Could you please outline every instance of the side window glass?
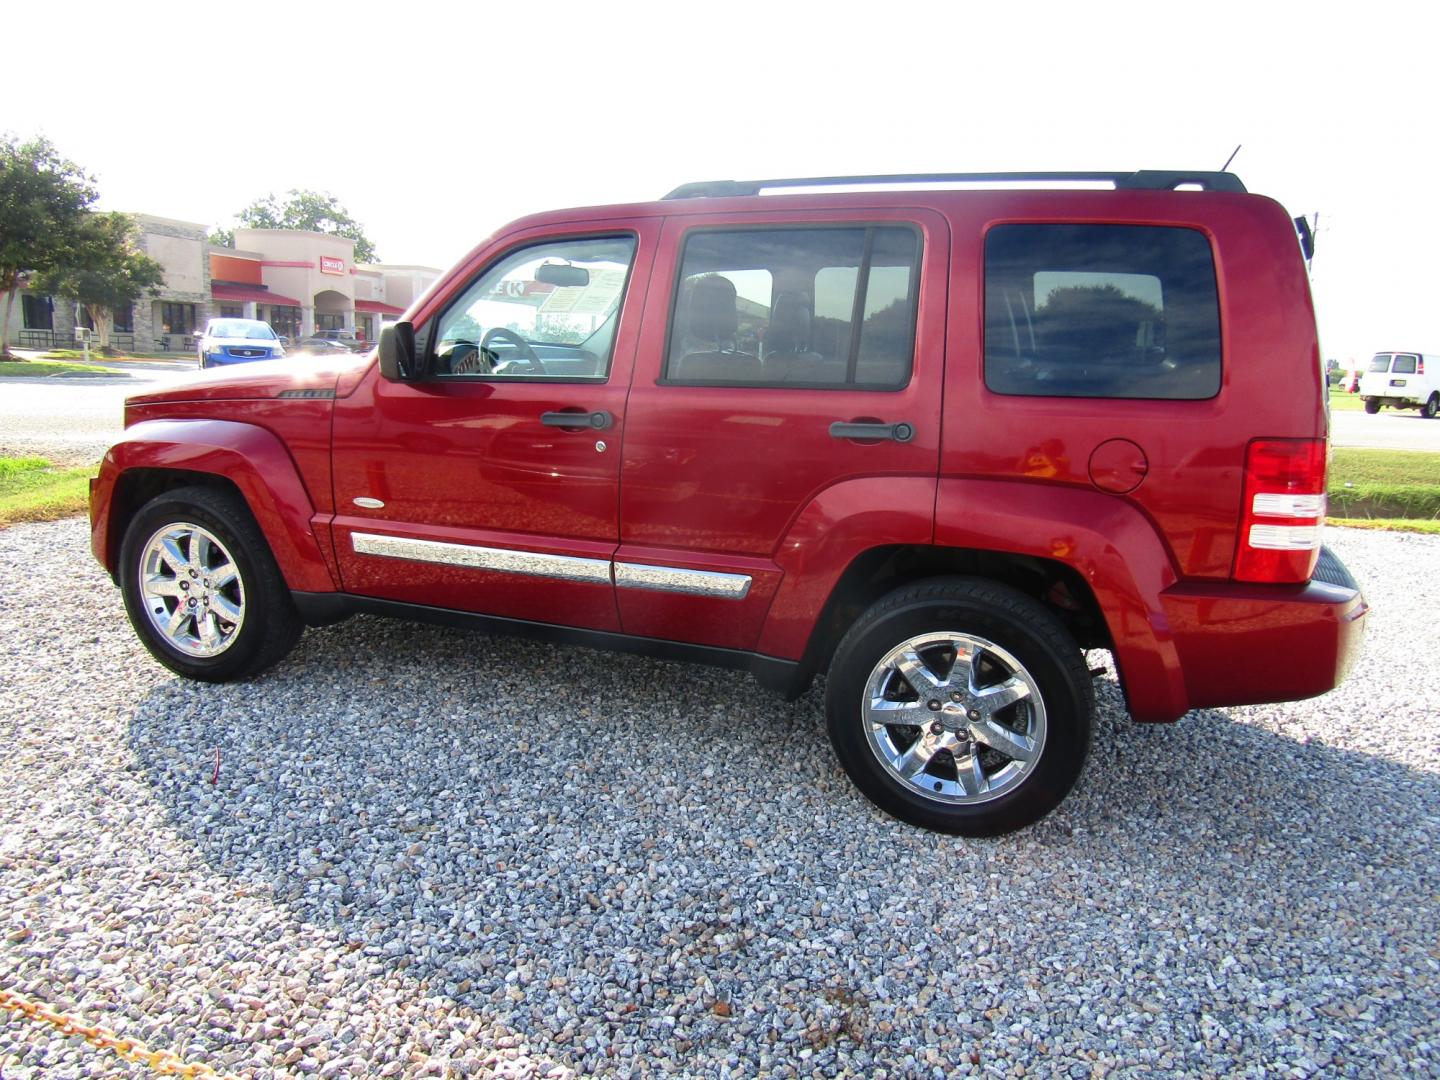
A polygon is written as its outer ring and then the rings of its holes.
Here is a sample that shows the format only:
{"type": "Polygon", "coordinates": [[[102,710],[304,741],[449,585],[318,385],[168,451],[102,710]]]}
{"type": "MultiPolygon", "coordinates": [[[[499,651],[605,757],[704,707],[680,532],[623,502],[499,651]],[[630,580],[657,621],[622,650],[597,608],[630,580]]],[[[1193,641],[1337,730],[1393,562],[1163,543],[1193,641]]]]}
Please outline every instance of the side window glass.
{"type": "Polygon", "coordinates": [[[756,229],[694,232],[685,239],[665,367],[665,381],[691,384],[896,389],[907,383],[912,367],[920,242],[916,230],[899,226],[858,226],[850,227],[756,229]]]}
{"type": "Polygon", "coordinates": [[[1208,241],[1199,231],[1176,227],[1040,224],[1014,224],[991,228],[985,243],[985,381],[991,391],[1014,395],[1193,400],[1213,397],[1219,390],[1221,374],[1220,329],[1213,259],[1208,241]]]}
{"type": "Polygon", "coordinates": [[[533,245],[510,253],[486,270],[439,319],[431,371],[438,378],[604,378],[608,373],[626,282],[636,246],[633,236],[565,240],[533,245]]]}

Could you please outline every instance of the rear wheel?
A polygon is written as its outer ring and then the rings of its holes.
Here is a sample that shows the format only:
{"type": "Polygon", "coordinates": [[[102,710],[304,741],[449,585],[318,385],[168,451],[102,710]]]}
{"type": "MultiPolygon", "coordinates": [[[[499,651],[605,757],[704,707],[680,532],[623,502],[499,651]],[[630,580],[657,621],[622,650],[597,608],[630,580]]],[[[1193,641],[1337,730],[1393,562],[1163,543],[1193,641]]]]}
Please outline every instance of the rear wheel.
{"type": "Polygon", "coordinates": [[[180,675],[205,681],[224,682],[256,674],[282,659],[299,639],[303,626],[269,548],[243,500],[230,491],[190,486],[160,494],[142,507],[128,525],[120,548],[119,580],[129,618],[142,642],[157,660],[180,675]]]}
{"type": "Polygon", "coordinates": [[[1422,408],[1422,413],[1425,418],[1433,419],[1440,414],[1440,392],[1436,392],[1431,395],[1422,408]]]}
{"type": "Polygon", "coordinates": [[[1088,745],[1093,692],[1079,647],[1056,617],[1036,601],[1011,588],[978,578],[940,578],[898,590],[871,606],[842,640],[831,667],[827,692],[827,721],[831,741],[844,768],[863,793],[888,813],[913,824],[943,832],[974,836],[993,835],[1028,826],[1056,807],[1078,778],[1088,745]]]}
{"type": "Polygon", "coordinates": [[[1377,414],[1380,410],[1380,403],[1377,399],[1371,398],[1366,398],[1364,404],[1365,412],[1369,414],[1377,414]]]}

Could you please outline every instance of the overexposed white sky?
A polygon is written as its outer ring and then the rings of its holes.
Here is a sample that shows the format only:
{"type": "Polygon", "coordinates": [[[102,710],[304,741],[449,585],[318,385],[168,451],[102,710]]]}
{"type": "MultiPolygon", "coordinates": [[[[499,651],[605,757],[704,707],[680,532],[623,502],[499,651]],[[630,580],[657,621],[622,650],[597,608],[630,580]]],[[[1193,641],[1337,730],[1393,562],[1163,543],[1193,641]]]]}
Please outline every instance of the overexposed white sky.
{"type": "Polygon", "coordinates": [[[688,180],[924,171],[1217,169],[1240,143],[1233,169],[1249,187],[1321,222],[1312,278],[1325,354],[1345,361],[1384,348],[1440,348],[1437,100],[1440,95],[1431,21],[1420,4],[1049,3],[997,4],[874,2],[580,3],[516,0],[478,4],[250,2],[243,6],[86,0],[59,10],[29,3],[6,11],[0,131],[45,135],[97,177],[103,207],[222,225],[255,198],[300,187],[332,192],[364,226],[385,261],[447,266],[508,219],[556,207],[651,199],[688,180]]]}

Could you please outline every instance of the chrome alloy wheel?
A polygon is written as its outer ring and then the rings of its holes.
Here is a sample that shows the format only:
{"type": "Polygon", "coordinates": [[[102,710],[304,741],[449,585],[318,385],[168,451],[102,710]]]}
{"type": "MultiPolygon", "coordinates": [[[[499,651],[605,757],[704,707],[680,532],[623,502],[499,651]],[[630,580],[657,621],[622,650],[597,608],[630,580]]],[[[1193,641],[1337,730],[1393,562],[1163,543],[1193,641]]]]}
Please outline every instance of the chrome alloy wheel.
{"type": "Polygon", "coordinates": [[[144,547],[138,571],[140,592],[146,613],[155,629],[178,651],[190,657],[214,657],[231,647],[245,620],[244,587],[232,555],[213,533],[195,524],[181,522],[165,526],[152,535],[144,547]]]}
{"type": "Polygon", "coordinates": [[[1033,677],[1011,653],[984,638],[958,633],[931,633],[909,638],[885,655],[870,673],[861,710],[869,746],[886,770],[915,793],[946,804],[975,804],[992,800],[1017,787],[1030,772],[1043,752],[1046,735],[1046,713],[1040,690],[1033,677]]]}

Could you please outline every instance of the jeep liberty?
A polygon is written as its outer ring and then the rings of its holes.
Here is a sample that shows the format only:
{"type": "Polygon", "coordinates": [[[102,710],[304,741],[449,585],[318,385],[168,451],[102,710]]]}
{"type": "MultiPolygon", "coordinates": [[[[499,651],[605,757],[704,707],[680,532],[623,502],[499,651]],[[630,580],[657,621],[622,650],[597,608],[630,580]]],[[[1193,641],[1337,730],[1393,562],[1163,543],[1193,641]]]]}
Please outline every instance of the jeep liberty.
{"type": "Polygon", "coordinates": [[[1354,580],[1322,542],[1329,420],[1308,277],[1291,217],[1228,173],[1146,172],[1106,174],[952,174],[688,184],[656,202],[545,213],[517,221],[483,242],[409,309],[369,356],[249,363],[128,399],[125,436],[107,453],[91,493],[92,549],[120,587],[130,620],[152,655],[181,676],[218,682],[252,676],[285,657],[302,631],[361,611],[734,667],[793,697],[824,673],[828,733],[841,765],[878,807],[921,827],[974,836],[1032,824],[1056,806],[1075,782],[1087,753],[1094,697],[1083,649],[1108,649],[1134,721],[1173,721],[1190,709],[1301,699],[1335,688],[1358,652],[1367,606],[1354,580]]]}

